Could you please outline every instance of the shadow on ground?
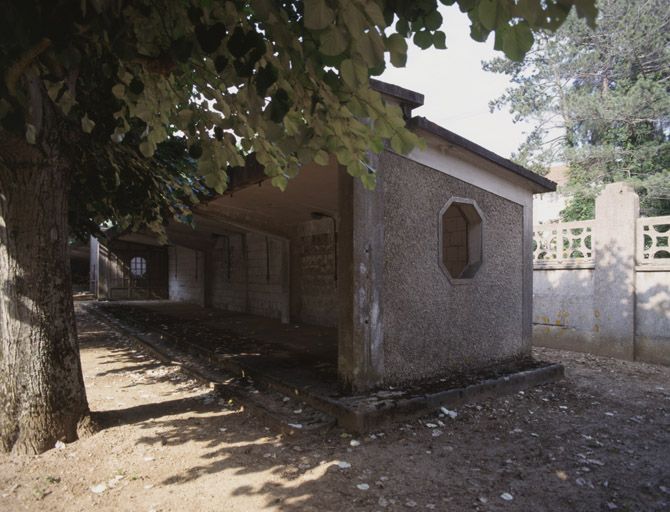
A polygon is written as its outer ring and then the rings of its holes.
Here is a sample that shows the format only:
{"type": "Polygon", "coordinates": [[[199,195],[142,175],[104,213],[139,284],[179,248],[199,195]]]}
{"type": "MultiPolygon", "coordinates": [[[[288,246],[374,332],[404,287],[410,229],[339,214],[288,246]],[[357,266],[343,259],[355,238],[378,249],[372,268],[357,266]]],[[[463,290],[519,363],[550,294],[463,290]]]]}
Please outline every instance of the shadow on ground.
{"type": "Polygon", "coordinates": [[[670,506],[670,369],[611,360],[565,352],[542,350],[539,357],[567,364],[567,380],[516,394],[463,407],[455,420],[435,415],[413,423],[397,424],[351,443],[352,438],[338,430],[283,436],[263,425],[263,420],[240,404],[203,389],[174,370],[168,371],[118,335],[110,335],[95,319],[83,319],[82,348],[103,347],[108,351],[94,378],[123,378],[126,390],[136,385],[156,383],[169,387],[158,400],[96,412],[104,426],[132,425],[141,432],[136,441],[137,449],[161,449],[170,462],[160,483],[178,493],[194,484],[203,494],[220,485],[232,504],[239,498],[260,498],[264,508],[288,511],[331,510],[402,510],[409,508],[441,510],[518,510],[587,511],[610,510],[668,510],[670,506]],[[183,465],[179,457],[189,453],[196,459],[183,465]],[[341,468],[335,462],[343,461],[352,466],[341,468]],[[512,496],[512,502],[504,500],[505,492],[512,496]]]}

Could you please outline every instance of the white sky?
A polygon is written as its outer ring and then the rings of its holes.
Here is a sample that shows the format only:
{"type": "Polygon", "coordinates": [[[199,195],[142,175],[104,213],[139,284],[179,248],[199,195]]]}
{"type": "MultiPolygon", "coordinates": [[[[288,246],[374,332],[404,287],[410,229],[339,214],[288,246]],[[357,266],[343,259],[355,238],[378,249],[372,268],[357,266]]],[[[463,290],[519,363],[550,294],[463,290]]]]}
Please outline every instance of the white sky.
{"type": "Polygon", "coordinates": [[[461,13],[456,6],[440,8],[444,20],[443,29],[446,34],[447,50],[437,50],[433,48],[422,50],[410,44],[406,68],[394,68],[390,63],[379,79],[424,94],[425,98],[424,106],[413,111],[414,114],[426,117],[432,121],[505,157],[509,157],[524,139],[524,132],[529,128],[520,123],[514,125],[511,115],[506,111],[489,112],[488,103],[502,94],[509,82],[506,76],[482,71],[481,62],[503,54],[493,50],[493,34],[486,43],[475,42],[469,36],[469,20],[466,14],[461,13]]]}

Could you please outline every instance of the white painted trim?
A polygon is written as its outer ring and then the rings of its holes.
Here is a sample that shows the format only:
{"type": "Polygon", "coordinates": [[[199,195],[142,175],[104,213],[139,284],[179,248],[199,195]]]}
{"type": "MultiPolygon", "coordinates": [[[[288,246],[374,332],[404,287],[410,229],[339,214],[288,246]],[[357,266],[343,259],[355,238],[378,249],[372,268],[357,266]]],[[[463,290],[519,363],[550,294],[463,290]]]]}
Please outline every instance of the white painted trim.
{"type": "Polygon", "coordinates": [[[428,147],[424,149],[415,149],[406,157],[416,162],[502,197],[518,204],[526,206],[533,195],[531,191],[513,181],[524,179],[509,175],[509,171],[496,168],[495,164],[485,164],[480,167],[455,156],[450,146],[441,141],[437,141],[431,136],[423,135],[428,147]]]}

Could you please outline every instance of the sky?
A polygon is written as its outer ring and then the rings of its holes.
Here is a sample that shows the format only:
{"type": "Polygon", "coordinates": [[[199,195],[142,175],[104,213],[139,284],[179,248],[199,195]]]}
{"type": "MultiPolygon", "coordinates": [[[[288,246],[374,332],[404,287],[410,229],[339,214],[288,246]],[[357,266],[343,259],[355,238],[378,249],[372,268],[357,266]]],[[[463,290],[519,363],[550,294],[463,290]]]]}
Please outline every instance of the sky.
{"type": "Polygon", "coordinates": [[[506,76],[483,71],[480,62],[503,54],[493,50],[493,35],[484,43],[478,43],[471,39],[469,33],[469,19],[454,6],[439,9],[444,19],[443,30],[446,34],[447,50],[437,50],[433,48],[422,50],[410,44],[406,68],[396,68],[390,65],[379,79],[424,94],[426,104],[412,113],[424,117],[507,158],[516,150],[525,137],[523,133],[530,130],[527,125],[513,123],[512,116],[506,111],[489,112],[488,102],[502,95],[509,82],[506,76]]]}

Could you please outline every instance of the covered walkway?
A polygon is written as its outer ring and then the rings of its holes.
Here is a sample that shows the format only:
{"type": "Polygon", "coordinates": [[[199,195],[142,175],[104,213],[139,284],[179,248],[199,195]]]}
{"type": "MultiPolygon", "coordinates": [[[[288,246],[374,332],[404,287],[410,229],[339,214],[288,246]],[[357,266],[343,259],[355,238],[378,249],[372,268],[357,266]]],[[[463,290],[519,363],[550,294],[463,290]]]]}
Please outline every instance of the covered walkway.
{"type": "Polygon", "coordinates": [[[98,308],[128,325],[144,331],[160,332],[167,340],[185,351],[195,351],[237,374],[282,387],[286,391],[310,391],[325,395],[333,396],[338,394],[337,375],[337,329],[301,324],[284,324],[280,320],[243,313],[218,310],[187,303],[170,301],[116,301],[108,303],[98,303],[98,308]]]}

